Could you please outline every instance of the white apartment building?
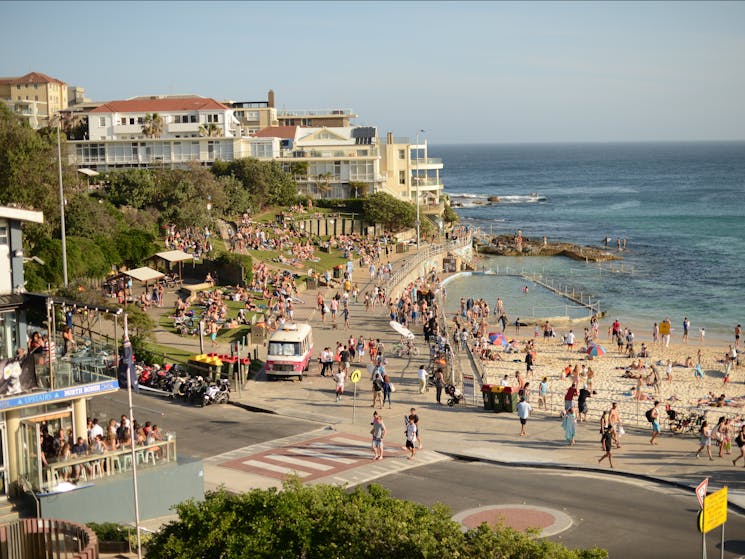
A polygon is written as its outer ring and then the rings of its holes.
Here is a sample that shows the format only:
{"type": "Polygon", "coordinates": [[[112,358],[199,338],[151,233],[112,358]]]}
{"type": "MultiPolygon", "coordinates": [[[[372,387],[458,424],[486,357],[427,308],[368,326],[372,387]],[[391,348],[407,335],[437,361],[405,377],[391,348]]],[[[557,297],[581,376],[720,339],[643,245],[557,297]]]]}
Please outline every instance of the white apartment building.
{"type": "Polygon", "coordinates": [[[192,96],[140,98],[110,102],[97,106],[88,113],[88,140],[69,142],[69,162],[77,166],[102,171],[118,168],[163,166],[168,167],[182,166],[192,161],[209,166],[217,160],[228,161],[245,157],[273,158],[279,155],[279,142],[273,138],[252,139],[243,137],[240,122],[235,118],[232,109],[212,99],[192,96]],[[161,127],[146,135],[148,115],[159,115],[161,127]]]}
{"type": "Polygon", "coordinates": [[[143,97],[101,104],[88,112],[88,139],[69,142],[69,162],[77,167],[101,171],[131,167],[180,167],[192,162],[204,165],[248,157],[278,161],[298,182],[299,192],[318,198],[355,198],[383,190],[398,198],[428,206],[439,205],[443,187],[438,174],[443,166],[441,160],[427,157],[427,140],[412,143],[409,138],[395,138],[390,132],[382,142],[375,127],[348,124],[354,113],[350,110],[284,111],[278,119],[271,90],[267,102],[223,104],[213,99],[191,96],[143,97]],[[156,132],[145,133],[148,116],[154,113],[160,117],[161,125],[156,132]],[[301,123],[310,122],[325,123],[318,126],[286,125],[294,119],[301,123]],[[263,122],[280,122],[254,132],[256,124],[263,122]]]}

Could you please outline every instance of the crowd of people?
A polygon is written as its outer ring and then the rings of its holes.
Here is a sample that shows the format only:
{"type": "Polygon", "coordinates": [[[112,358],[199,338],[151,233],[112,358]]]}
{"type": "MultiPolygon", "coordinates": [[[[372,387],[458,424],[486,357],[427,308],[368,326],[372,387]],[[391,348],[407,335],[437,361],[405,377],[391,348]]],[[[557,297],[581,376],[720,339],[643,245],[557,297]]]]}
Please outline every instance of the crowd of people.
{"type": "Polygon", "coordinates": [[[53,463],[62,463],[90,457],[91,461],[84,461],[61,468],[56,468],[60,476],[59,481],[77,482],[95,475],[97,468],[100,475],[114,473],[106,471],[108,462],[102,458],[107,454],[133,449],[152,447],[153,456],[157,460],[162,458],[162,449],[156,446],[165,439],[158,425],[148,421],[142,424],[135,420],[133,425],[124,413],[119,420],[111,417],[106,426],[100,424],[98,418],[88,418],[85,436],[74,437],[72,427],[56,429],[52,434],[49,426],[45,421],[41,425],[40,444],[42,465],[46,466],[53,463]]]}

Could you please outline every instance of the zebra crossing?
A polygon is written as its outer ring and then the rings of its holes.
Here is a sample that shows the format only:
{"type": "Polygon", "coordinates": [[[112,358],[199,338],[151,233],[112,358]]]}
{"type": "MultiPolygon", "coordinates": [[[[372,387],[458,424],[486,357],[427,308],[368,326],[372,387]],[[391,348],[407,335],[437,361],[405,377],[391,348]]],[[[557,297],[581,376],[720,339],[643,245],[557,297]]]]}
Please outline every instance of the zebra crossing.
{"type": "Polygon", "coordinates": [[[415,460],[406,460],[409,454],[391,441],[385,450],[385,459],[373,462],[370,438],[344,433],[324,433],[313,432],[238,449],[204,461],[228,476],[257,476],[265,480],[257,485],[266,485],[266,477],[280,482],[293,475],[298,476],[303,483],[329,483],[347,485],[356,485],[421,465],[448,459],[437,453],[424,450],[417,453],[415,460]]]}

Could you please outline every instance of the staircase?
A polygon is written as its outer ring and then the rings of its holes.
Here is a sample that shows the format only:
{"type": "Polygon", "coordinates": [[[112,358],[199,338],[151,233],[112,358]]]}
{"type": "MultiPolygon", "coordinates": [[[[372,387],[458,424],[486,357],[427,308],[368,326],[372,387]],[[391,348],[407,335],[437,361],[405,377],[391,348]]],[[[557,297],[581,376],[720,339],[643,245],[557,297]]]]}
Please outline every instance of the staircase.
{"type": "Polygon", "coordinates": [[[19,520],[20,516],[14,502],[8,499],[9,498],[5,495],[0,496],[0,525],[10,523],[19,520]]]}

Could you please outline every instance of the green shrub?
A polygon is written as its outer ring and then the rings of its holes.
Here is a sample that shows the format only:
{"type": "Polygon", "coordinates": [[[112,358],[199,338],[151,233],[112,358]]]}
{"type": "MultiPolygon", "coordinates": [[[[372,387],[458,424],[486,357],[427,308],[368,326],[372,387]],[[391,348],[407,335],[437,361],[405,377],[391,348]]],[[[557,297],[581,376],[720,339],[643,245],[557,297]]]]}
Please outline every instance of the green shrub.
{"type": "Polygon", "coordinates": [[[86,525],[95,533],[99,540],[109,542],[128,542],[130,528],[124,525],[110,522],[100,523],[91,522],[86,525]]]}

